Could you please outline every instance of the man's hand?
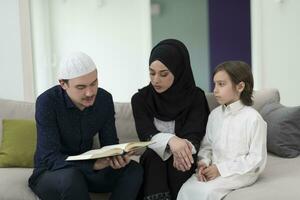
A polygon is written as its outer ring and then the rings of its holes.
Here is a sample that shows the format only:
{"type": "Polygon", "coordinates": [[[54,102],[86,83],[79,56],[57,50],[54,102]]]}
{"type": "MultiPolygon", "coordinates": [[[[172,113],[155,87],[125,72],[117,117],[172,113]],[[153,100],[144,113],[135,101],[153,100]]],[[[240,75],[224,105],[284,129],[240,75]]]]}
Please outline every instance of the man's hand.
{"type": "Polygon", "coordinates": [[[204,174],[207,180],[212,180],[218,177],[219,175],[220,177],[220,174],[218,169],[216,165],[214,164],[208,167],[203,170],[203,174],[204,174]]]}
{"type": "Polygon", "coordinates": [[[202,182],[206,182],[207,180],[203,172],[203,170],[207,168],[207,166],[205,162],[201,161],[200,161],[196,164],[198,165],[196,171],[196,175],[198,180],[202,182]]]}
{"type": "Polygon", "coordinates": [[[97,159],[94,164],[93,169],[96,170],[100,170],[109,166],[109,160],[111,159],[107,158],[99,158],[101,159],[97,159]]]}
{"type": "Polygon", "coordinates": [[[95,163],[94,164],[93,169],[96,170],[100,170],[109,166],[113,168],[114,169],[118,169],[124,167],[130,162],[130,158],[134,153],[133,151],[121,156],[116,156],[104,158],[97,159],[95,163]]]}
{"type": "Polygon", "coordinates": [[[130,151],[132,152],[127,153],[124,155],[120,156],[116,156],[110,157],[109,164],[113,169],[119,169],[126,166],[130,161],[130,158],[133,154],[134,156],[134,151],[130,151]]]}
{"type": "Polygon", "coordinates": [[[174,163],[173,161],[173,166],[177,169],[181,171],[184,171],[189,170],[194,162],[192,155],[192,146],[189,141],[186,140],[178,137],[177,136],[173,136],[169,141],[168,143],[170,147],[170,149],[173,155],[174,163]]]}

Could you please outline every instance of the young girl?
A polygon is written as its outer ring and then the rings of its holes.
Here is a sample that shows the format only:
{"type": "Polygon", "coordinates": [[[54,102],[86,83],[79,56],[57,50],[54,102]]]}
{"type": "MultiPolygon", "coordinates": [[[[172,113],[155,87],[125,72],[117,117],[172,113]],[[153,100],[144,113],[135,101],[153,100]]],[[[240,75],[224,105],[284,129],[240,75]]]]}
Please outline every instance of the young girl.
{"type": "Polygon", "coordinates": [[[150,146],[141,157],[140,162],[144,169],[144,183],[141,189],[140,198],[147,200],[165,200],[176,199],[178,191],[184,182],[193,174],[195,167],[193,154],[196,155],[196,149],[199,149],[200,143],[204,135],[209,112],[208,106],[204,92],[195,85],[189,58],[188,50],[182,42],[172,39],[168,39],[162,41],[152,49],[149,61],[150,83],[149,85],[141,89],[133,96],[131,101],[136,128],[140,140],[145,141],[151,141],[156,142],[150,146]]]}
{"type": "Polygon", "coordinates": [[[267,157],[266,144],[266,131],[267,125],[258,112],[251,107],[252,103],[253,79],[249,66],[245,63],[240,61],[228,61],[217,66],[214,73],[214,84],[215,82],[214,94],[217,100],[221,105],[213,110],[209,117],[205,136],[202,142],[198,155],[199,160],[196,172],[182,187],[178,195],[178,200],[220,200],[231,191],[251,184],[255,182],[265,166],[267,157]]]}

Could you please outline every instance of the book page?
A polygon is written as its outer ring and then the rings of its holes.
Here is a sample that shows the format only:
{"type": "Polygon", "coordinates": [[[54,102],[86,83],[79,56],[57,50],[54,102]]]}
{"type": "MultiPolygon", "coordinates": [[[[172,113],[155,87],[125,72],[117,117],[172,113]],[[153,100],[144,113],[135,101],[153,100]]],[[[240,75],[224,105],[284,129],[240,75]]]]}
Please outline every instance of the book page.
{"type": "Polygon", "coordinates": [[[91,150],[81,154],[73,156],[69,156],[66,160],[68,161],[75,160],[83,160],[101,158],[108,157],[117,155],[121,155],[126,152],[143,148],[154,142],[149,141],[151,142],[134,142],[119,144],[110,145],[102,147],[103,148],[91,150]]]}
{"type": "Polygon", "coordinates": [[[117,144],[113,145],[105,146],[100,149],[96,149],[88,151],[79,155],[71,156],[70,156],[65,160],[84,160],[88,159],[101,158],[111,156],[118,155],[122,154],[125,148],[125,146],[129,143],[124,143],[126,144],[117,144]]]}
{"type": "Polygon", "coordinates": [[[127,143],[126,148],[125,146],[125,151],[127,152],[137,149],[145,147],[152,143],[153,142],[149,141],[147,142],[133,142],[127,143]]]}
{"type": "MultiPolygon", "coordinates": [[[[117,144],[105,146],[100,149],[95,149],[98,150],[105,150],[105,151],[116,148],[125,150],[125,147],[130,143],[125,143],[121,144],[117,144]]],[[[95,150],[90,150],[93,151],[95,150]]]]}

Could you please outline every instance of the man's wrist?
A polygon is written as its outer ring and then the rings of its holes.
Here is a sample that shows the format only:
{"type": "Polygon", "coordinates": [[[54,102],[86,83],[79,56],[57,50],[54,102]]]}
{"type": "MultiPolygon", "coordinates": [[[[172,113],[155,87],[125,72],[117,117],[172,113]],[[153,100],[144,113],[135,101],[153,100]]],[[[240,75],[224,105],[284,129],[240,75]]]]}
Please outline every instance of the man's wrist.
{"type": "Polygon", "coordinates": [[[100,170],[109,166],[109,161],[105,159],[108,159],[106,158],[103,158],[96,160],[93,167],[94,170],[100,170]]]}

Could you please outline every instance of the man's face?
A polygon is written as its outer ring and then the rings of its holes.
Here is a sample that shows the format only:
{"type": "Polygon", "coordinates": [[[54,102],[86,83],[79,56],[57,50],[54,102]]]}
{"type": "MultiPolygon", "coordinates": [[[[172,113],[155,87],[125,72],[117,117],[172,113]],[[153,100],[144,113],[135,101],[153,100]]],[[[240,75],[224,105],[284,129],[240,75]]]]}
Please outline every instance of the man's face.
{"type": "Polygon", "coordinates": [[[69,79],[68,83],[64,82],[60,80],[60,84],[63,89],[65,90],[72,101],[80,110],[82,110],[87,107],[92,106],[95,100],[98,89],[97,69],[85,75],[71,79],[69,79]]]}

